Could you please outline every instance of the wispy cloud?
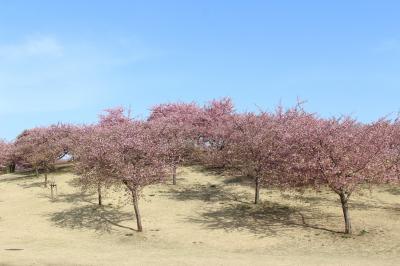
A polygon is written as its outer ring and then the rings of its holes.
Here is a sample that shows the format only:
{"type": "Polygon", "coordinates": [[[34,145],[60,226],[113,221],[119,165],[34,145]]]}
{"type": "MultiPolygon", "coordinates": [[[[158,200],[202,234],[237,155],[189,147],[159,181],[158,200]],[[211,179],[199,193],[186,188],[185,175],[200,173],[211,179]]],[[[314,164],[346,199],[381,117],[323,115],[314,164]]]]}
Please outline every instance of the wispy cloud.
{"type": "Polygon", "coordinates": [[[15,59],[23,58],[27,57],[46,56],[61,56],[63,53],[63,48],[61,44],[54,38],[50,36],[32,36],[27,38],[23,41],[18,43],[4,44],[0,44],[0,58],[15,59]]]}
{"type": "Polygon", "coordinates": [[[121,67],[137,65],[149,59],[162,56],[161,51],[150,46],[134,37],[110,38],[101,42],[92,40],[75,40],[61,39],[53,35],[31,35],[18,42],[0,43],[0,116],[28,112],[48,112],[70,110],[74,110],[103,102],[114,90],[125,85],[120,82],[133,74],[130,69],[128,77],[121,67]]]}

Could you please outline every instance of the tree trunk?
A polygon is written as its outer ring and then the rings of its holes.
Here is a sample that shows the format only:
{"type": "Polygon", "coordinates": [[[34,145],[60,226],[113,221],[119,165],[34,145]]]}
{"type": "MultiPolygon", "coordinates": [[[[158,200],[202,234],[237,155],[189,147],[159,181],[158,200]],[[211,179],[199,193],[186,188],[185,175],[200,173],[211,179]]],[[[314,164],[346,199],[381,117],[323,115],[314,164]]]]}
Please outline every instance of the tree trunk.
{"type": "Polygon", "coordinates": [[[259,177],[256,177],[255,182],[255,199],[254,204],[258,204],[260,200],[259,191],[260,193],[260,186],[259,177]]]}
{"type": "Polygon", "coordinates": [[[9,166],[9,173],[14,173],[15,171],[15,167],[16,167],[15,163],[11,163],[9,166]]]}
{"type": "Polygon", "coordinates": [[[101,185],[102,184],[98,183],[98,188],[97,186],[98,194],[98,205],[101,206],[102,206],[102,198],[101,189],[101,185]]]}
{"type": "Polygon", "coordinates": [[[352,234],[352,230],[350,217],[348,207],[348,196],[345,195],[345,193],[340,193],[342,194],[339,194],[342,206],[343,213],[345,224],[345,234],[352,234]]]}
{"type": "Polygon", "coordinates": [[[35,166],[35,171],[36,177],[39,177],[39,172],[38,167],[35,166]]]}
{"type": "Polygon", "coordinates": [[[51,199],[54,200],[54,189],[55,185],[53,184],[50,185],[51,189],[51,199]]]}
{"type": "Polygon", "coordinates": [[[142,232],[143,230],[141,221],[141,217],[138,204],[138,190],[136,189],[132,191],[132,195],[134,208],[136,217],[137,225],[137,230],[138,232],[142,232]]]}
{"type": "Polygon", "coordinates": [[[174,163],[173,167],[172,171],[173,169],[173,176],[172,174],[173,180],[173,185],[176,185],[176,172],[177,168],[175,164],[174,163]]]}
{"type": "Polygon", "coordinates": [[[49,171],[47,167],[45,169],[45,182],[44,183],[45,187],[47,187],[48,181],[48,171],[49,171]]]}

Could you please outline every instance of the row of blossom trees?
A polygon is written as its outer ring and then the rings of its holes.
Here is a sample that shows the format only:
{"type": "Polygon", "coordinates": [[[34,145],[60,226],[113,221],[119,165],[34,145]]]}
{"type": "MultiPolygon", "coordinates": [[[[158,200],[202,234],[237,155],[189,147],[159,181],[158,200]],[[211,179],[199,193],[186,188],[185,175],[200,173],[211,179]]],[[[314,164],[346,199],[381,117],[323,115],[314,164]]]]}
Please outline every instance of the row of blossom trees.
{"type": "Polygon", "coordinates": [[[318,190],[325,186],[338,195],[342,206],[346,233],[352,233],[348,203],[350,196],[362,186],[400,181],[398,175],[400,156],[400,122],[383,119],[365,125],[349,117],[324,119],[303,110],[301,104],[286,110],[280,107],[273,112],[236,113],[231,99],[213,100],[204,106],[199,106],[194,103],[172,103],[155,106],[146,120],[133,119],[120,108],[110,109],[101,115],[98,123],[91,125],[74,126],[61,124],[27,130],[17,137],[13,143],[0,142],[0,167],[8,167],[11,171],[15,165],[28,166],[36,170],[43,169],[45,173],[45,184],[47,184],[47,173],[54,165],[56,161],[68,153],[74,160],[76,169],[84,186],[95,188],[98,193],[98,204],[102,205],[102,189],[113,186],[125,189],[131,197],[135,212],[138,231],[142,231],[141,215],[139,209],[139,200],[142,190],[145,186],[165,181],[166,176],[172,176],[172,183],[176,185],[176,168],[183,163],[201,164],[208,167],[219,168],[234,174],[251,177],[254,181],[254,204],[260,203],[260,188],[265,187],[277,187],[281,189],[312,188],[318,190]]]}
{"type": "Polygon", "coordinates": [[[29,167],[35,170],[36,176],[39,176],[39,169],[43,169],[45,173],[45,186],[47,186],[47,175],[50,170],[54,168],[54,164],[68,153],[68,147],[70,147],[71,135],[72,126],[62,124],[58,124],[47,127],[38,127],[23,131],[16,139],[14,142],[8,142],[0,141],[0,166],[7,168],[9,172],[13,172],[17,164],[23,167],[29,167]]]}

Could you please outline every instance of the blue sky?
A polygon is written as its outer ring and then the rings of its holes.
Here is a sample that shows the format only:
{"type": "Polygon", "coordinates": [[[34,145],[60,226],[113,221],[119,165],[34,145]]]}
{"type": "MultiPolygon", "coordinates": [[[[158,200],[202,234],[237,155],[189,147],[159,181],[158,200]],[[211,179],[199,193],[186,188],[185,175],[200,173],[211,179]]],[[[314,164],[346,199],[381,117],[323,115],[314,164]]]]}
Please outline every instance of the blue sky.
{"type": "Polygon", "coordinates": [[[151,106],[157,103],[175,101],[195,101],[202,103],[210,99],[231,96],[239,110],[273,109],[280,101],[286,106],[294,105],[297,97],[307,100],[306,109],[324,116],[351,114],[363,121],[370,121],[390,113],[398,113],[400,107],[400,1],[250,1],[115,1],[37,1],[0,0],[0,138],[12,139],[25,128],[59,122],[94,122],[101,110],[114,106],[130,106],[135,115],[145,116],[151,106]]]}

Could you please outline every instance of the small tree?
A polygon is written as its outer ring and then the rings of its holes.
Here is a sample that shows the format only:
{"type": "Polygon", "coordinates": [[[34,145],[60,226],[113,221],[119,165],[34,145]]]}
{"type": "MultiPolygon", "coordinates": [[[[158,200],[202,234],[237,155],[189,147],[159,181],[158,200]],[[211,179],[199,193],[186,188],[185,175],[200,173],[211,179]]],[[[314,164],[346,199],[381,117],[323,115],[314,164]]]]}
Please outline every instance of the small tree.
{"type": "Polygon", "coordinates": [[[103,134],[101,127],[97,125],[90,125],[76,128],[73,134],[73,144],[70,152],[74,159],[75,165],[74,163],[75,170],[80,176],[80,182],[84,190],[89,189],[95,189],[98,197],[98,205],[102,206],[103,202],[102,197],[103,199],[102,187],[108,188],[112,185],[112,181],[110,172],[112,168],[108,166],[107,155],[110,143],[107,135],[103,134]]]}
{"type": "Polygon", "coordinates": [[[77,163],[77,169],[90,182],[95,182],[99,181],[117,185],[121,184],[126,188],[130,195],[134,207],[138,230],[140,233],[143,229],[139,207],[139,200],[142,190],[145,186],[163,181],[167,172],[166,151],[165,142],[159,139],[159,130],[154,128],[154,124],[142,121],[134,120],[124,115],[124,110],[121,108],[106,110],[106,114],[100,116],[100,121],[98,125],[83,128],[77,133],[81,136],[75,140],[82,145],[79,147],[74,146],[73,154],[77,163]]]}
{"type": "Polygon", "coordinates": [[[102,206],[103,197],[102,188],[108,188],[117,182],[113,179],[113,171],[114,167],[111,164],[109,155],[115,144],[111,139],[112,131],[104,129],[107,129],[119,126],[118,125],[131,122],[129,118],[125,116],[123,108],[119,107],[105,110],[105,114],[99,115],[99,123],[95,125],[87,125],[74,128],[73,133],[71,149],[71,154],[74,159],[75,165],[75,170],[80,176],[80,181],[83,189],[92,189],[96,190],[98,198],[98,205],[102,206]]]}
{"type": "Polygon", "coordinates": [[[233,117],[233,128],[232,132],[229,136],[228,144],[226,148],[226,156],[230,162],[230,168],[240,173],[253,178],[255,190],[255,204],[259,203],[260,199],[260,187],[267,185],[272,185],[280,187],[298,186],[298,182],[292,182],[297,179],[293,177],[291,183],[286,179],[293,176],[294,164],[297,159],[292,155],[293,147],[291,139],[293,136],[291,131],[293,122],[297,119],[308,115],[299,106],[285,111],[279,107],[275,113],[261,112],[257,114],[251,113],[238,114],[233,117]]]}
{"type": "Polygon", "coordinates": [[[6,147],[6,149],[7,147],[5,156],[6,160],[5,161],[8,169],[6,170],[10,173],[14,173],[16,169],[16,167],[20,160],[21,159],[17,157],[14,143],[12,142],[8,142],[6,147]]]}
{"type": "Polygon", "coordinates": [[[22,160],[23,164],[32,166],[35,171],[37,178],[39,175],[39,168],[42,164],[44,156],[40,149],[45,141],[44,132],[44,128],[33,128],[35,129],[26,130],[21,133],[17,138],[15,142],[16,152],[17,156],[22,160]]]}
{"type": "Polygon", "coordinates": [[[57,125],[52,125],[48,127],[39,127],[27,130],[25,130],[22,134],[18,136],[15,142],[16,155],[24,162],[32,166],[35,170],[37,177],[39,174],[39,168],[43,168],[45,171],[45,185],[47,188],[47,177],[51,168],[53,168],[56,162],[67,154],[68,150],[69,137],[71,129],[70,126],[59,124],[57,125]]]}
{"type": "Polygon", "coordinates": [[[112,167],[113,178],[123,184],[130,192],[135,212],[137,224],[137,228],[140,233],[143,229],[139,207],[139,200],[142,190],[145,186],[161,182],[164,178],[167,172],[167,164],[165,160],[166,156],[166,149],[162,144],[164,143],[157,138],[158,134],[149,123],[140,121],[130,120],[128,121],[111,125],[101,125],[104,134],[109,136],[109,141],[113,144],[107,152],[107,157],[110,163],[109,166],[112,167]]]}
{"type": "Polygon", "coordinates": [[[119,150],[116,155],[121,157],[120,164],[118,168],[122,181],[131,192],[137,221],[138,231],[142,231],[141,221],[138,204],[140,193],[143,187],[152,184],[162,182],[166,173],[167,165],[164,160],[165,150],[161,149],[159,142],[152,138],[152,130],[147,124],[136,123],[135,124],[126,129],[125,134],[128,134],[127,138],[130,142],[126,143],[120,143],[119,150]],[[128,156],[124,155],[126,150],[128,156]]]}
{"type": "MultiPolygon", "coordinates": [[[[259,194],[262,183],[266,181],[268,173],[272,173],[266,163],[267,162],[266,157],[270,155],[269,150],[274,153],[277,149],[270,147],[268,149],[267,145],[271,145],[275,143],[272,134],[267,133],[272,130],[272,120],[270,116],[266,114],[257,115],[252,113],[246,113],[248,114],[237,115],[234,120],[233,133],[230,137],[230,145],[227,147],[229,156],[230,164],[232,169],[236,169],[241,173],[254,179],[255,195],[254,203],[258,205],[260,197],[259,194]]],[[[280,145],[276,143],[278,147],[280,145]]]]}
{"type": "Polygon", "coordinates": [[[352,232],[348,203],[353,192],[358,190],[361,185],[379,184],[388,180],[388,176],[383,158],[388,146],[391,127],[389,122],[382,120],[369,124],[362,124],[350,118],[345,118],[325,120],[321,119],[315,120],[312,130],[304,130],[312,134],[305,136],[303,144],[308,148],[303,148],[302,152],[308,167],[311,167],[310,172],[314,173],[314,178],[307,180],[316,187],[326,185],[339,196],[342,207],[345,225],[345,234],[351,234],[352,232]]]}
{"type": "Polygon", "coordinates": [[[10,165],[12,165],[12,161],[10,159],[10,152],[12,144],[0,139],[0,170],[6,170],[6,169],[10,172],[12,172],[10,165]]]}
{"type": "Polygon", "coordinates": [[[200,161],[204,164],[210,167],[226,169],[229,164],[229,158],[227,154],[230,139],[230,135],[233,131],[233,118],[235,114],[234,106],[232,100],[229,98],[224,98],[220,100],[214,100],[205,105],[200,115],[195,122],[198,124],[198,142],[201,149],[202,149],[200,161]]]}
{"type": "Polygon", "coordinates": [[[153,107],[148,120],[152,127],[160,136],[157,138],[165,142],[166,150],[166,159],[172,170],[172,177],[173,185],[176,185],[176,174],[177,166],[183,162],[193,150],[197,137],[196,120],[202,110],[194,103],[189,104],[181,103],[176,103],[172,104],[164,104],[153,107]]]}
{"type": "Polygon", "coordinates": [[[383,160],[386,170],[390,177],[388,181],[395,184],[399,184],[400,180],[400,117],[398,117],[391,126],[390,139],[389,145],[384,156],[383,160]]]}

